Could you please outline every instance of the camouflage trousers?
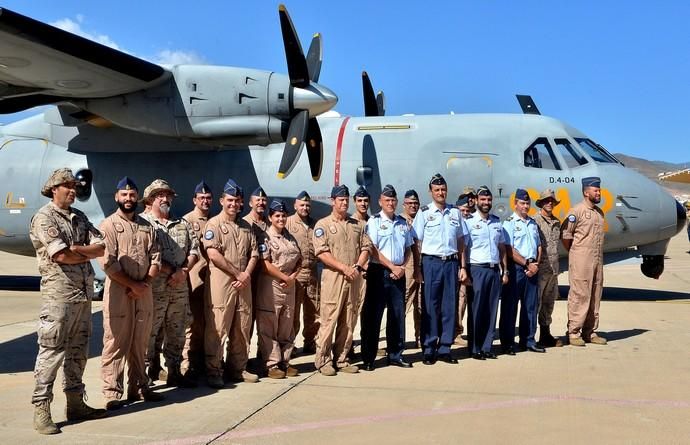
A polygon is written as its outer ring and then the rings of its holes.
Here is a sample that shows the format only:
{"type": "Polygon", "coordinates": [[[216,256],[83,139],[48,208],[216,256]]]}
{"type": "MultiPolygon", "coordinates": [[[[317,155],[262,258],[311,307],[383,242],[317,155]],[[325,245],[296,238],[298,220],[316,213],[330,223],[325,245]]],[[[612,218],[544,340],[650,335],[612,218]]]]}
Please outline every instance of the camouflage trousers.
{"type": "Polygon", "coordinates": [[[421,319],[422,311],[422,296],[423,286],[419,283],[415,282],[413,274],[406,269],[405,311],[406,314],[412,313],[414,325],[414,332],[415,340],[419,340],[420,338],[421,319]]]}
{"type": "Polygon", "coordinates": [[[302,314],[304,326],[302,332],[305,347],[315,348],[315,338],[319,328],[319,297],[318,282],[315,272],[304,282],[298,279],[295,283],[295,296],[294,319],[293,330],[294,328],[294,338],[295,340],[300,329],[300,319],[302,314]]]}
{"type": "Polygon", "coordinates": [[[160,347],[160,342],[157,348],[157,339],[164,339],[162,351],[166,368],[179,368],[182,360],[182,354],[185,342],[185,331],[191,316],[189,305],[189,291],[185,282],[180,287],[172,287],[167,285],[168,274],[161,274],[153,281],[153,318],[151,335],[147,350],[147,362],[148,366],[159,361],[160,347]]]}
{"type": "Polygon", "coordinates": [[[82,379],[88,356],[88,344],[92,329],[90,301],[78,302],[59,302],[52,300],[44,300],[40,313],[37,335],[39,348],[34,371],[35,387],[32,398],[34,404],[45,400],[52,401],[53,395],[53,386],[58,370],[62,365],[64,374],[63,385],[63,391],[68,392],[84,393],[84,386],[82,379]]]}
{"type": "Polygon", "coordinates": [[[555,302],[558,298],[559,294],[558,287],[558,275],[551,273],[540,271],[538,275],[539,277],[539,302],[538,306],[539,310],[538,315],[538,322],[540,327],[549,327],[552,322],[552,315],[554,308],[555,302]]]}

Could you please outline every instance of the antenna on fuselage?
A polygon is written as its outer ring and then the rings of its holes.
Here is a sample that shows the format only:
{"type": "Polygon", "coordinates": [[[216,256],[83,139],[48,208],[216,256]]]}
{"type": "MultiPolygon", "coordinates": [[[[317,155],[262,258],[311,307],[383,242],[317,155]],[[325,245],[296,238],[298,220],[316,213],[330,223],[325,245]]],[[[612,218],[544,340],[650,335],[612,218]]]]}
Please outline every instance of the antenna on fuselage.
{"type": "Polygon", "coordinates": [[[524,114],[528,114],[541,115],[536,105],[531,96],[527,95],[515,95],[518,101],[524,114]]]}

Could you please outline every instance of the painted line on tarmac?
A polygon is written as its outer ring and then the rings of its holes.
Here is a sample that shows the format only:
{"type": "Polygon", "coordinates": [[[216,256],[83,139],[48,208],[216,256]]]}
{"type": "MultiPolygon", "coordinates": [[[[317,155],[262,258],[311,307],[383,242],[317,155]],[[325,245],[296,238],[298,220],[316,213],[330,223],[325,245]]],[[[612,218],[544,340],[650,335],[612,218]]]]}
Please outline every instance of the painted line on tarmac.
{"type": "MultiPolygon", "coordinates": [[[[203,435],[192,437],[169,440],[164,442],[156,442],[150,445],[166,444],[171,445],[189,445],[201,443],[209,443],[219,440],[225,440],[260,437],[288,433],[327,429],[336,427],[373,424],[384,421],[402,421],[408,419],[417,419],[421,417],[428,417],[506,408],[523,407],[529,405],[558,402],[586,402],[622,406],[646,406],[664,408],[690,408],[690,401],[631,399],[601,399],[589,397],[573,396],[547,396],[545,397],[533,397],[493,402],[478,403],[440,409],[420,410],[365,416],[320,421],[251,429],[244,431],[237,431],[235,428],[262,409],[263,407],[252,413],[233,427],[218,435],[203,435]]],[[[291,387],[271,400],[275,400],[289,391],[291,387]]],[[[264,407],[273,402],[269,401],[264,407]]]]}

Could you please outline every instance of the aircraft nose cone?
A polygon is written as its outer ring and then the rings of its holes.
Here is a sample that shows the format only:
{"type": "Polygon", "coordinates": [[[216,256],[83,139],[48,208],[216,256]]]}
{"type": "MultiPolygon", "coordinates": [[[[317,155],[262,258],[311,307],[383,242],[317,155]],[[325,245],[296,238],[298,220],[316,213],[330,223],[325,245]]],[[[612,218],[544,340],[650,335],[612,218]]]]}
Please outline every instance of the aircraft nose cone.
{"type": "Polygon", "coordinates": [[[330,110],[336,105],[338,98],[335,93],[325,87],[312,82],[307,87],[303,88],[293,87],[292,102],[294,109],[304,110],[308,110],[311,117],[316,116],[330,110]]]}

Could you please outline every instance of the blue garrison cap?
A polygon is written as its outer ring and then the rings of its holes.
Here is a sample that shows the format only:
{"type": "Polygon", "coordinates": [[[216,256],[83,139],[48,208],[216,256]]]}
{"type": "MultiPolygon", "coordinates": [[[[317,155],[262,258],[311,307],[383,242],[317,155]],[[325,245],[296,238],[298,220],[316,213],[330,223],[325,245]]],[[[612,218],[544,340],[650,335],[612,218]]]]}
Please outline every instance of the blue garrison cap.
{"type": "Polygon", "coordinates": [[[285,202],[281,200],[274,200],[276,199],[272,200],[269,206],[269,210],[271,213],[274,212],[280,212],[287,213],[287,206],[285,202]]]}
{"type": "Polygon", "coordinates": [[[124,176],[117,184],[116,189],[119,190],[137,190],[138,192],[138,188],[133,180],[127,176],[124,176]]]}
{"type": "Polygon", "coordinates": [[[243,191],[241,187],[232,179],[228,179],[228,180],[225,185],[223,190],[225,194],[236,197],[242,197],[243,195],[243,191]]]}
{"type": "Polygon", "coordinates": [[[601,183],[601,179],[598,177],[586,177],[582,179],[582,186],[585,187],[600,187],[601,183]]]}
{"type": "Polygon", "coordinates": [[[303,190],[297,195],[296,199],[299,200],[307,201],[311,201],[311,198],[307,191],[303,190]]]}
{"type": "Polygon", "coordinates": [[[460,195],[455,204],[458,207],[468,204],[470,197],[469,195],[463,194],[464,195],[460,195]]]}
{"type": "Polygon", "coordinates": [[[212,193],[210,187],[206,184],[204,180],[203,180],[195,186],[194,194],[201,194],[212,193]]]}
{"type": "Polygon", "coordinates": [[[390,184],[386,184],[383,188],[381,192],[381,195],[387,197],[393,198],[397,198],[397,193],[394,187],[390,184]]]}
{"type": "Polygon", "coordinates": [[[263,188],[260,186],[259,185],[251,194],[251,196],[262,197],[267,197],[267,195],[263,188]]]}
{"type": "Polygon", "coordinates": [[[476,191],[477,196],[492,196],[492,193],[490,189],[485,185],[483,185],[478,188],[477,193],[476,191]]]}
{"type": "Polygon", "coordinates": [[[349,190],[347,186],[343,184],[332,187],[331,198],[344,197],[349,197],[349,190]]]}
{"type": "Polygon", "coordinates": [[[530,197],[527,191],[521,188],[517,188],[515,194],[515,199],[516,199],[524,201],[530,201],[530,197]]]}
{"type": "Polygon", "coordinates": [[[366,189],[362,186],[360,186],[355,192],[353,196],[354,198],[363,197],[370,198],[370,195],[366,189]]]}
{"type": "Polygon", "coordinates": [[[419,199],[418,195],[416,191],[412,189],[405,191],[404,199],[409,199],[407,198],[413,199],[419,201],[419,199]]]}
{"type": "Polygon", "coordinates": [[[433,185],[446,185],[447,183],[445,179],[440,173],[436,173],[431,179],[429,183],[429,188],[433,185]]]}

